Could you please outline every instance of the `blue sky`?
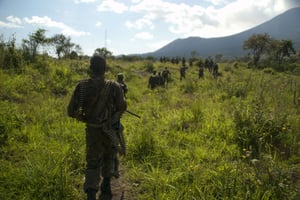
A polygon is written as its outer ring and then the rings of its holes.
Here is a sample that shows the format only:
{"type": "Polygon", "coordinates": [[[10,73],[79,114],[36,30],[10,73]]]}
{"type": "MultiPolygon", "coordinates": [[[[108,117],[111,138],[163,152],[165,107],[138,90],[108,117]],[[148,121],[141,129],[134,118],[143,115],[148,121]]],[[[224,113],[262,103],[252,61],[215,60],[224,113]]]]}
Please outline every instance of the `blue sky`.
{"type": "Polygon", "coordinates": [[[6,42],[14,34],[19,45],[22,39],[28,39],[28,35],[35,32],[39,28],[47,29],[46,36],[50,37],[56,34],[63,34],[71,37],[72,42],[81,45],[84,55],[92,55],[95,49],[105,47],[115,55],[152,52],[162,47],[175,39],[195,36],[207,38],[231,35],[246,30],[262,23],[278,15],[291,8],[300,6],[300,0],[185,0],[77,0],[0,0],[0,33],[6,42]]]}

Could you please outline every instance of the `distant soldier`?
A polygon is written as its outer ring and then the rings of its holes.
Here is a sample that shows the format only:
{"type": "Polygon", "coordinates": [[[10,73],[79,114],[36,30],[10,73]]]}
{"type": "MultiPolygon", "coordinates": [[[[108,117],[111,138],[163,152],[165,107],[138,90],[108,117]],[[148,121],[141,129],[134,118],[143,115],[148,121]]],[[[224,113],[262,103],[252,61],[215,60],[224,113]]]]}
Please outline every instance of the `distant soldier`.
{"type": "Polygon", "coordinates": [[[158,71],[158,77],[157,75],[158,79],[158,84],[159,86],[163,86],[163,78],[160,71],[159,73],[158,71]]]}
{"type": "Polygon", "coordinates": [[[218,65],[219,64],[215,63],[213,65],[213,75],[216,79],[218,75],[218,65]]]}
{"type": "Polygon", "coordinates": [[[204,65],[202,61],[200,60],[198,64],[199,69],[198,76],[199,80],[201,78],[203,78],[204,74],[204,65]]]}
{"type": "Polygon", "coordinates": [[[157,85],[158,87],[159,81],[159,79],[157,75],[156,76],[156,71],[153,71],[152,75],[149,77],[148,86],[150,89],[154,89],[157,85]]]}
{"type": "Polygon", "coordinates": [[[189,60],[189,66],[192,67],[193,65],[193,59],[191,57],[189,60]]]}
{"type": "Polygon", "coordinates": [[[209,62],[209,67],[208,68],[210,73],[213,73],[214,63],[212,59],[210,59],[209,62]]]}
{"type": "Polygon", "coordinates": [[[186,63],[185,57],[182,57],[182,65],[185,66],[185,61],[186,63]]]}
{"type": "Polygon", "coordinates": [[[185,77],[187,66],[186,68],[185,64],[181,66],[180,69],[180,80],[185,79],[185,77]]]}
{"type": "Polygon", "coordinates": [[[165,67],[162,73],[163,81],[165,88],[167,84],[168,84],[170,76],[169,78],[170,74],[170,72],[167,67],[165,67]]]}
{"type": "Polygon", "coordinates": [[[124,81],[124,75],[121,73],[120,72],[117,76],[117,81],[121,86],[123,90],[125,98],[126,96],[126,92],[127,94],[128,90],[126,83],[124,81]]]}
{"type": "Polygon", "coordinates": [[[210,59],[206,58],[204,63],[204,67],[207,69],[209,69],[209,60],[210,59]]]}

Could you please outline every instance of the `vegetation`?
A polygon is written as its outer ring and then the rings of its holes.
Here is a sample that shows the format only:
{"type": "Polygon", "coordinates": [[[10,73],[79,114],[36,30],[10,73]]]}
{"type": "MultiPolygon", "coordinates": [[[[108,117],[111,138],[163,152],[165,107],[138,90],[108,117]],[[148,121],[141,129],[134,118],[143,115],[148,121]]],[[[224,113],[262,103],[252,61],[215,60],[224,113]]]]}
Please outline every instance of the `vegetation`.
{"type": "Polygon", "coordinates": [[[249,37],[244,43],[244,49],[250,50],[252,51],[253,63],[256,66],[258,66],[260,61],[263,56],[267,57],[270,61],[273,61],[273,66],[274,64],[277,69],[283,70],[282,66],[282,62],[284,58],[290,57],[291,55],[296,53],[296,52],[293,46],[293,42],[290,40],[277,40],[270,37],[269,34],[265,33],[266,34],[255,34],[249,37]]]}
{"type": "MultiPolygon", "coordinates": [[[[279,72],[274,68],[270,67],[262,69],[249,68],[247,63],[237,61],[219,63],[219,75],[216,79],[205,69],[203,80],[198,78],[198,68],[194,66],[188,68],[185,80],[179,81],[179,64],[149,60],[128,59],[108,59],[107,78],[114,79],[119,72],[123,72],[129,89],[127,96],[129,110],[143,116],[139,120],[125,113],[122,118],[128,149],[128,155],[120,161],[126,170],[125,177],[133,199],[155,199],[159,200],[176,199],[300,199],[300,193],[300,106],[300,98],[299,77],[300,67],[299,63],[285,63],[289,67],[283,72],[279,72]],[[165,66],[171,70],[171,81],[166,88],[147,89],[148,79],[152,70],[162,71],[165,66]]],[[[67,117],[66,108],[74,88],[79,80],[87,77],[88,59],[56,59],[43,55],[37,54],[34,61],[28,62],[20,50],[16,49],[13,40],[0,45],[0,166],[0,199],[8,200],[15,199],[33,200],[84,199],[82,188],[85,162],[85,147],[84,124],[67,117]]]]}

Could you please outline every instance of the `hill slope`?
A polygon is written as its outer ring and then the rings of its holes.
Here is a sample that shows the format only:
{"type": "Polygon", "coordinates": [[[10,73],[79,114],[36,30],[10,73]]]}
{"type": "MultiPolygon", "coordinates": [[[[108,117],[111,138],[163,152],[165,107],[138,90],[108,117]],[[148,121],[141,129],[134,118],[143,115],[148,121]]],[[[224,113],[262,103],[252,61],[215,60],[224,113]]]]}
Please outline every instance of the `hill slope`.
{"type": "Polygon", "coordinates": [[[243,42],[247,39],[254,34],[264,33],[268,33],[272,37],[276,39],[288,39],[292,40],[296,49],[300,49],[300,26],[298,21],[300,18],[300,7],[289,10],[260,25],[240,33],[234,35],[223,37],[213,38],[209,38],[191,37],[184,39],[178,39],[155,51],[151,53],[146,53],[141,56],[152,56],[157,57],[166,56],[170,57],[181,56],[189,57],[192,51],[196,51],[201,57],[213,56],[217,54],[221,54],[225,57],[238,57],[243,56],[247,54],[247,52],[243,50],[243,42]]]}

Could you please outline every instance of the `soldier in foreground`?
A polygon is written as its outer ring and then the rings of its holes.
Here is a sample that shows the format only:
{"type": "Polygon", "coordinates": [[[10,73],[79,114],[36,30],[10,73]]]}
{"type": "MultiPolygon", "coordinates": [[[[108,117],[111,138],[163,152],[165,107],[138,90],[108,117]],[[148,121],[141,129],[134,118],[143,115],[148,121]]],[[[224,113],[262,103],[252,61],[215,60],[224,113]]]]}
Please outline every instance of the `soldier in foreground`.
{"type": "Polygon", "coordinates": [[[108,200],[112,199],[112,193],[110,183],[112,177],[118,177],[117,164],[118,164],[116,158],[119,148],[118,132],[115,128],[120,121],[121,116],[127,108],[127,104],[124,95],[123,90],[119,84],[115,81],[105,79],[104,75],[106,67],[106,61],[101,55],[94,55],[90,60],[90,78],[85,80],[81,80],[76,87],[72,97],[68,106],[68,115],[73,118],[86,123],[86,167],[84,189],[87,195],[87,200],[96,200],[96,194],[99,189],[99,187],[102,175],[101,189],[99,200],[108,200]]]}

